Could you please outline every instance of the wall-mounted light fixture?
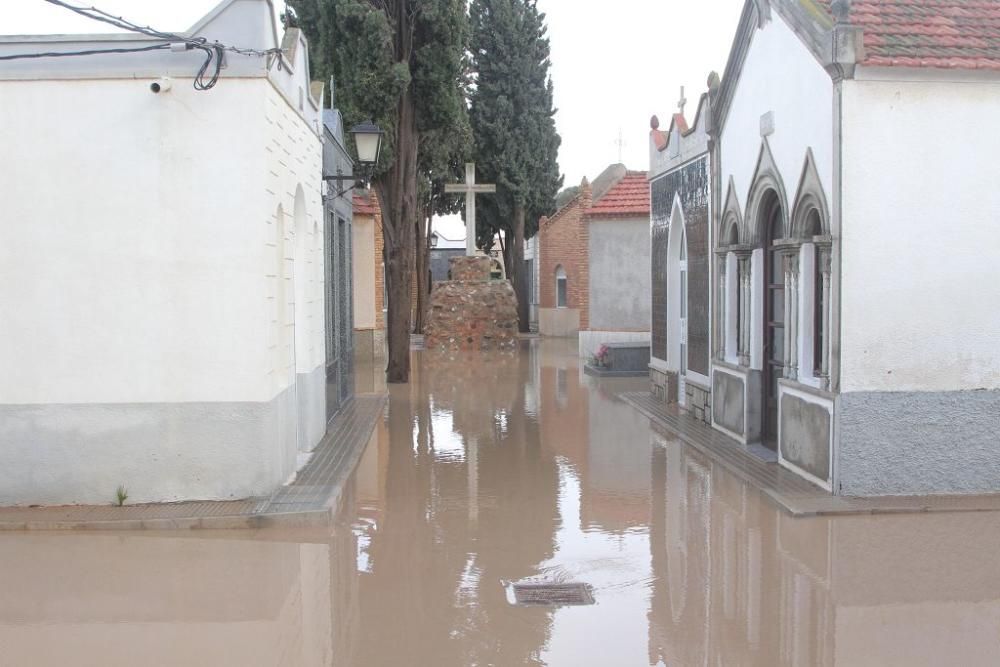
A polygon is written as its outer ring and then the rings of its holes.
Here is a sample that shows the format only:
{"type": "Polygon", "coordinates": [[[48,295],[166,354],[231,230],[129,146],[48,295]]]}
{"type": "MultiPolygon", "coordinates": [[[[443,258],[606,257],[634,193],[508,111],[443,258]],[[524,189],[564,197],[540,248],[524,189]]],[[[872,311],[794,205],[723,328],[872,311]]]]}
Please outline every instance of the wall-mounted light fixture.
{"type": "Polygon", "coordinates": [[[367,183],[368,177],[378,161],[384,132],[371,121],[366,121],[353,127],[350,132],[354,139],[357,151],[358,165],[361,169],[360,177],[353,175],[324,175],[322,180],[340,183],[351,183],[335,195],[339,198],[355,187],[364,187],[367,183]]]}

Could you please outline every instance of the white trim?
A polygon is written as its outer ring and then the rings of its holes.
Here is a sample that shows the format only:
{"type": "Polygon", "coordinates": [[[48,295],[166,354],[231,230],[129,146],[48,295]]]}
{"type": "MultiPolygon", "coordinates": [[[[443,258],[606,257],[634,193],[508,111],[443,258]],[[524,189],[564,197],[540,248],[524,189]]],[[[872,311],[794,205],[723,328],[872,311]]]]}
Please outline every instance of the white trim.
{"type": "Polygon", "coordinates": [[[854,80],[861,82],[871,81],[882,82],[944,82],[977,84],[997,82],[1000,78],[1000,72],[992,70],[963,70],[957,69],[889,67],[873,67],[858,65],[855,71],[854,80]]]}
{"type": "Polygon", "coordinates": [[[709,377],[693,371],[689,370],[685,375],[687,383],[695,386],[704,391],[711,392],[711,382],[709,377]]]}
{"type": "MultiPolygon", "coordinates": [[[[666,336],[667,343],[666,360],[672,371],[680,374],[682,365],[680,358],[681,331],[680,282],[680,247],[686,236],[685,231],[686,221],[679,193],[675,193],[671,206],[668,224],[668,242],[666,262],[666,287],[667,293],[666,336]]],[[[681,391],[678,396],[680,402],[681,391]]]]}
{"type": "Polygon", "coordinates": [[[778,444],[777,451],[779,465],[801,476],[819,486],[825,490],[832,493],[833,464],[833,433],[835,428],[834,415],[834,402],[832,398],[826,398],[810,392],[800,390],[787,384],[794,381],[784,379],[778,383],[778,444]],[[782,456],[781,439],[782,420],[781,415],[781,398],[785,392],[808,403],[821,406],[828,411],[830,416],[830,432],[828,436],[829,468],[830,479],[823,480],[802,469],[782,456]]]}
{"type": "Polygon", "coordinates": [[[654,356],[651,356],[649,365],[648,366],[652,369],[662,373],[667,373],[672,372],[670,368],[667,365],[666,361],[663,360],[654,356]]]}
{"type": "Polygon", "coordinates": [[[741,444],[746,445],[747,443],[745,436],[740,435],[715,422],[713,414],[713,420],[712,427],[727,436],[741,444]]]}

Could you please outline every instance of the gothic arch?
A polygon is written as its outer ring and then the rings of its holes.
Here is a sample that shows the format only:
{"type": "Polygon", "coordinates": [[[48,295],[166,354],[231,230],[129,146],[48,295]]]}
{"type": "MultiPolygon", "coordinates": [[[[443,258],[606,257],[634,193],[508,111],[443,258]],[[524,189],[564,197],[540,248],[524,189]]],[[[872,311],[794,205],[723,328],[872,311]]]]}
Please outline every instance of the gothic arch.
{"type": "Polygon", "coordinates": [[[734,180],[731,175],[724,205],[719,232],[716,238],[716,245],[720,248],[738,244],[741,230],[743,225],[734,180]]]}
{"type": "Polygon", "coordinates": [[[747,199],[748,203],[744,229],[744,243],[757,247],[762,245],[768,233],[764,227],[767,223],[766,208],[772,204],[771,193],[776,198],[781,210],[782,237],[789,236],[787,197],[785,187],[766,138],[762,143],[760,154],[749,194],[747,199]]]}
{"type": "Polygon", "coordinates": [[[681,336],[680,323],[682,309],[680,301],[683,297],[680,281],[680,268],[686,242],[686,221],[679,194],[675,194],[669,221],[667,264],[667,341],[666,360],[669,368],[674,371],[679,371],[681,367],[681,358],[679,345],[681,336]]]}
{"type": "Polygon", "coordinates": [[[830,234],[829,210],[812,151],[807,149],[805,161],[799,183],[791,218],[791,238],[810,241],[814,231],[809,229],[810,214],[815,210],[818,214],[821,226],[821,234],[826,236],[830,234]]]}

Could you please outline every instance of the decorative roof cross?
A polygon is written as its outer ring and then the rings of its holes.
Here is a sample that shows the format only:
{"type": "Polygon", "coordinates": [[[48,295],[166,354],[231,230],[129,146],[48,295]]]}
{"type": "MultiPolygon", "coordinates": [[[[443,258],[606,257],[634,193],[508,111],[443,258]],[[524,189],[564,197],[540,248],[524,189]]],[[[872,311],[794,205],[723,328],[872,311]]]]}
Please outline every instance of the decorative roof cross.
{"type": "Polygon", "coordinates": [[[620,126],[618,134],[618,139],[614,142],[618,149],[618,163],[623,163],[623,150],[627,143],[624,139],[622,128],[620,126]]]}
{"type": "Polygon", "coordinates": [[[679,112],[682,116],[684,113],[684,109],[688,100],[685,97],[685,90],[684,86],[680,86],[680,98],[678,102],[678,106],[679,112]]]}

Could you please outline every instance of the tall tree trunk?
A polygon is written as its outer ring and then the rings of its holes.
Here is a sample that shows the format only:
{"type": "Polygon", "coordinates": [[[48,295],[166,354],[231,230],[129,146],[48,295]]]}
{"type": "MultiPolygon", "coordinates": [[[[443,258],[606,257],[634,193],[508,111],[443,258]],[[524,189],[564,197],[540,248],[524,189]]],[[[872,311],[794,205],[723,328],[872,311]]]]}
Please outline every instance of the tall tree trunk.
{"type": "Polygon", "coordinates": [[[411,91],[407,91],[400,98],[396,131],[396,145],[397,159],[391,169],[378,178],[376,185],[383,213],[384,259],[386,265],[387,319],[387,381],[391,383],[408,383],[410,366],[411,296],[415,236],[413,230],[420,213],[416,195],[418,138],[411,91]]]}
{"type": "Polygon", "coordinates": [[[414,333],[423,334],[426,322],[426,315],[429,303],[430,281],[428,277],[430,258],[430,250],[428,241],[430,220],[429,208],[421,212],[420,218],[415,224],[416,269],[417,299],[415,312],[414,333]]]}
{"type": "Polygon", "coordinates": [[[524,262],[525,220],[526,211],[522,205],[516,204],[514,211],[514,239],[508,242],[511,265],[507,267],[508,276],[511,280],[517,299],[518,320],[520,332],[528,332],[530,324],[528,285],[524,262]]]}

